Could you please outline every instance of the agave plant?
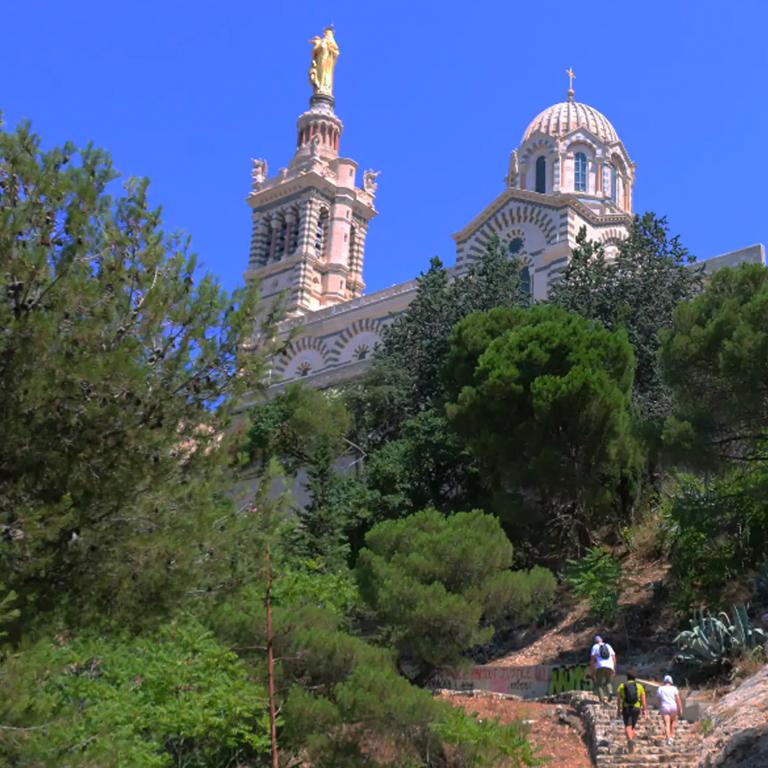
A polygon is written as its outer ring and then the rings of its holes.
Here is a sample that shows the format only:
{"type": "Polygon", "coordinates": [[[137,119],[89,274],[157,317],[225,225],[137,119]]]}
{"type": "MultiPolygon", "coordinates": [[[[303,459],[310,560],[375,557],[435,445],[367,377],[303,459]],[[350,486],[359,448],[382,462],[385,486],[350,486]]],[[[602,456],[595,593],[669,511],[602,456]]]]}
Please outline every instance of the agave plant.
{"type": "Polygon", "coordinates": [[[768,634],[762,630],[751,626],[748,616],[746,606],[733,606],[733,623],[727,612],[721,612],[715,616],[703,611],[696,613],[690,621],[691,629],[681,632],[674,640],[680,651],[676,656],[678,661],[705,664],[720,663],[740,655],[748,649],[764,645],[768,640],[768,634]]]}

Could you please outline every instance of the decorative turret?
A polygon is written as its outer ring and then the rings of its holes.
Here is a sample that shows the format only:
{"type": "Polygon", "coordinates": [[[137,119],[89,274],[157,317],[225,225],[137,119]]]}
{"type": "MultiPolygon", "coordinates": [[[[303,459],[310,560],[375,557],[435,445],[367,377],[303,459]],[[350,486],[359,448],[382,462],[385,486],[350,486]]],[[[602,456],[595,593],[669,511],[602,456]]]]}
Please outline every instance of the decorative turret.
{"type": "Polygon", "coordinates": [[[566,99],[544,110],[530,122],[519,144],[509,155],[504,189],[496,199],[455,236],[457,269],[461,272],[482,255],[492,238],[500,238],[521,268],[521,283],[535,300],[546,299],[551,285],[558,279],[569,262],[579,232],[584,228],[588,238],[602,243],[606,258],[612,258],[631,227],[632,201],[635,167],[611,122],[595,108],[575,100],[573,69],[565,70],[569,79],[566,99]]]}
{"type": "Polygon", "coordinates": [[[509,187],[546,194],[572,194],[599,215],[632,212],[632,190],[635,178],[635,167],[611,122],[599,111],[588,105],[576,101],[573,83],[575,76],[571,68],[565,71],[569,78],[567,100],[550,106],[533,119],[524,133],[520,144],[511,161],[506,183],[509,187]]]}
{"type": "Polygon", "coordinates": [[[255,160],[252,173],[252,191],[247,200],[253,212],[253,229],[249,267],[245,277],[261,279],[263,300],[271,300],[278,294],[287,293],[289,314],[299,315],[357,297],[363,292],[362,266],[368,222],[374,217],[375,173],[367,170],[362,190],[355,185],[357,165],[353,160],[338,156],[343,124],[334,112],[333,77],[339,50],[332,28],[328,27],[322,37],[314,36],[309,79],[313,89],[309,109],[298,118],[296,152],[288,167],[281,169],[275,177],[268,178],[266,160],[255,160]]]}

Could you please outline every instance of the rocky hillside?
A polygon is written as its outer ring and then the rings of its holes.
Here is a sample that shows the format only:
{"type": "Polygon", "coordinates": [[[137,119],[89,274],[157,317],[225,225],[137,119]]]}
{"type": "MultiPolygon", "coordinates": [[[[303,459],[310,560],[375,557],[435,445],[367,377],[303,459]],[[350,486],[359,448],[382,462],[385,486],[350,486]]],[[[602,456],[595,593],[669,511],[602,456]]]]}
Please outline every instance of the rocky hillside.
{"type": "Polygon", "coordinates": [[[763,669],[721,699],[709,711],[703,723],[715,726],[710,735],[704,740],[701,758],[701,768],[765,768],[768,764],[768,664],[763,669]]]}

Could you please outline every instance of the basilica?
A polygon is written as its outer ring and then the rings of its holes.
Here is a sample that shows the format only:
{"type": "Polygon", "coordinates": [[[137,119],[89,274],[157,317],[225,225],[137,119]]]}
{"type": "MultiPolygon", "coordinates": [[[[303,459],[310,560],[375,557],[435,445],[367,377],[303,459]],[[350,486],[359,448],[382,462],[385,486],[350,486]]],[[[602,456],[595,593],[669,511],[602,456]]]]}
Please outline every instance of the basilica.
{"type": "MultiPolygon", "coordinates": [[[[263,308],[282,297],[287,313],[280,330],[295,333],[286,353],[273,362],[269,385],[274,390],[297,378],[321,389],[358,375],[364,370],[387,324],[407,307],[417,288],[416,279],[375,293],[364,294],[363,268],[368,227],[376,215],[377,172],[367,170],[362,175],[362,187],[357,187],[358,163],[340,154],[343,125],[336,113],[332,79],[339,50],[331,27],[314,39],[309,79],[313,90],[308,110],[298,117],[296,151],[289,165],[270,177],[266,160],[253,160],[252,189],[247,199],[252,218],[252,234],[246,279],[260,281],[263,308]]],[[[465,270],[484,250],[492,235],[498,235],[521,265],[523,281],[534,300],[545,299],[550,286],[566,266],[578,232],[584,226],[589,238],[603,243],[607,257],[627,233],[632,220],[635,166],[611,122],[599,110],[575,100],[572,70],[566,100],[549,107],[533,118],[510,156],[504,190],[453,236],[456,249],[455,271],[465,270]]],[[[708,260],[709,269],[749,261],[764,262],[764,246],[754,246],[708,260]]]]}

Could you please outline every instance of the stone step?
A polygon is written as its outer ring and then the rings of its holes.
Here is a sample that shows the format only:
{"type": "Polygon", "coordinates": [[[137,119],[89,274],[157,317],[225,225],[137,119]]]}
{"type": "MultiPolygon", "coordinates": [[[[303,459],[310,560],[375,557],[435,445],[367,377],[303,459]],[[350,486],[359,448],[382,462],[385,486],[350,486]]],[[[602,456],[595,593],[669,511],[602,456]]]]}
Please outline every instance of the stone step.
{"type": "MultiPolygon", "coordinates": [[[[688,755],[694,744],[686,745],[670,745],[662,744],[650,746],[641,743],[635,742],[635,750],[644,754],[663,755],[688,755]]],[[[612,744],[597,747],[597,754],[601,755],[606,754],[618,754],[626,751],[626,740],[620,740],[616,739],[612,744]]]]}
{"type": "MultiPolygon", "coordinates": [[[[630,761],[622,758],[614,761],[606,762],[598,760],[597,764],[598,768],[657,768],[661,766],[665,768],[698,768],[699,764],[698,758],[689,758],[672,760],[663,763],[651,760],[637,761],[630,761]]],[[[627,755],[626,757],[635,757],[627,755]]]]}
{"type": "Polygon", "coordinates": [[[597,762],[599,766],[612,766],[622,764],[627,765],[650,764],[654,765],[685,764],[696,764],[698,761],[698,755],[651,755],[636,750],[633,754],[626,753],[619,755],[598,756],[597,762]]]}
{"type": "Polygon", "coordinates": [[[640,719],[636,728],[635,751],[631,754],[627,752],[627,744],[623,722],[616,710],[616,702],[601,704],[583,698],[575,704],[592,736],[592,741],[597,768],[699,768],[699,746],[701,742],[701,735],[693,724],[678,719],[675,738],[671,746],[666,743],[662,721],[657,711],[651,710],[647,716],[640,719]]]}

